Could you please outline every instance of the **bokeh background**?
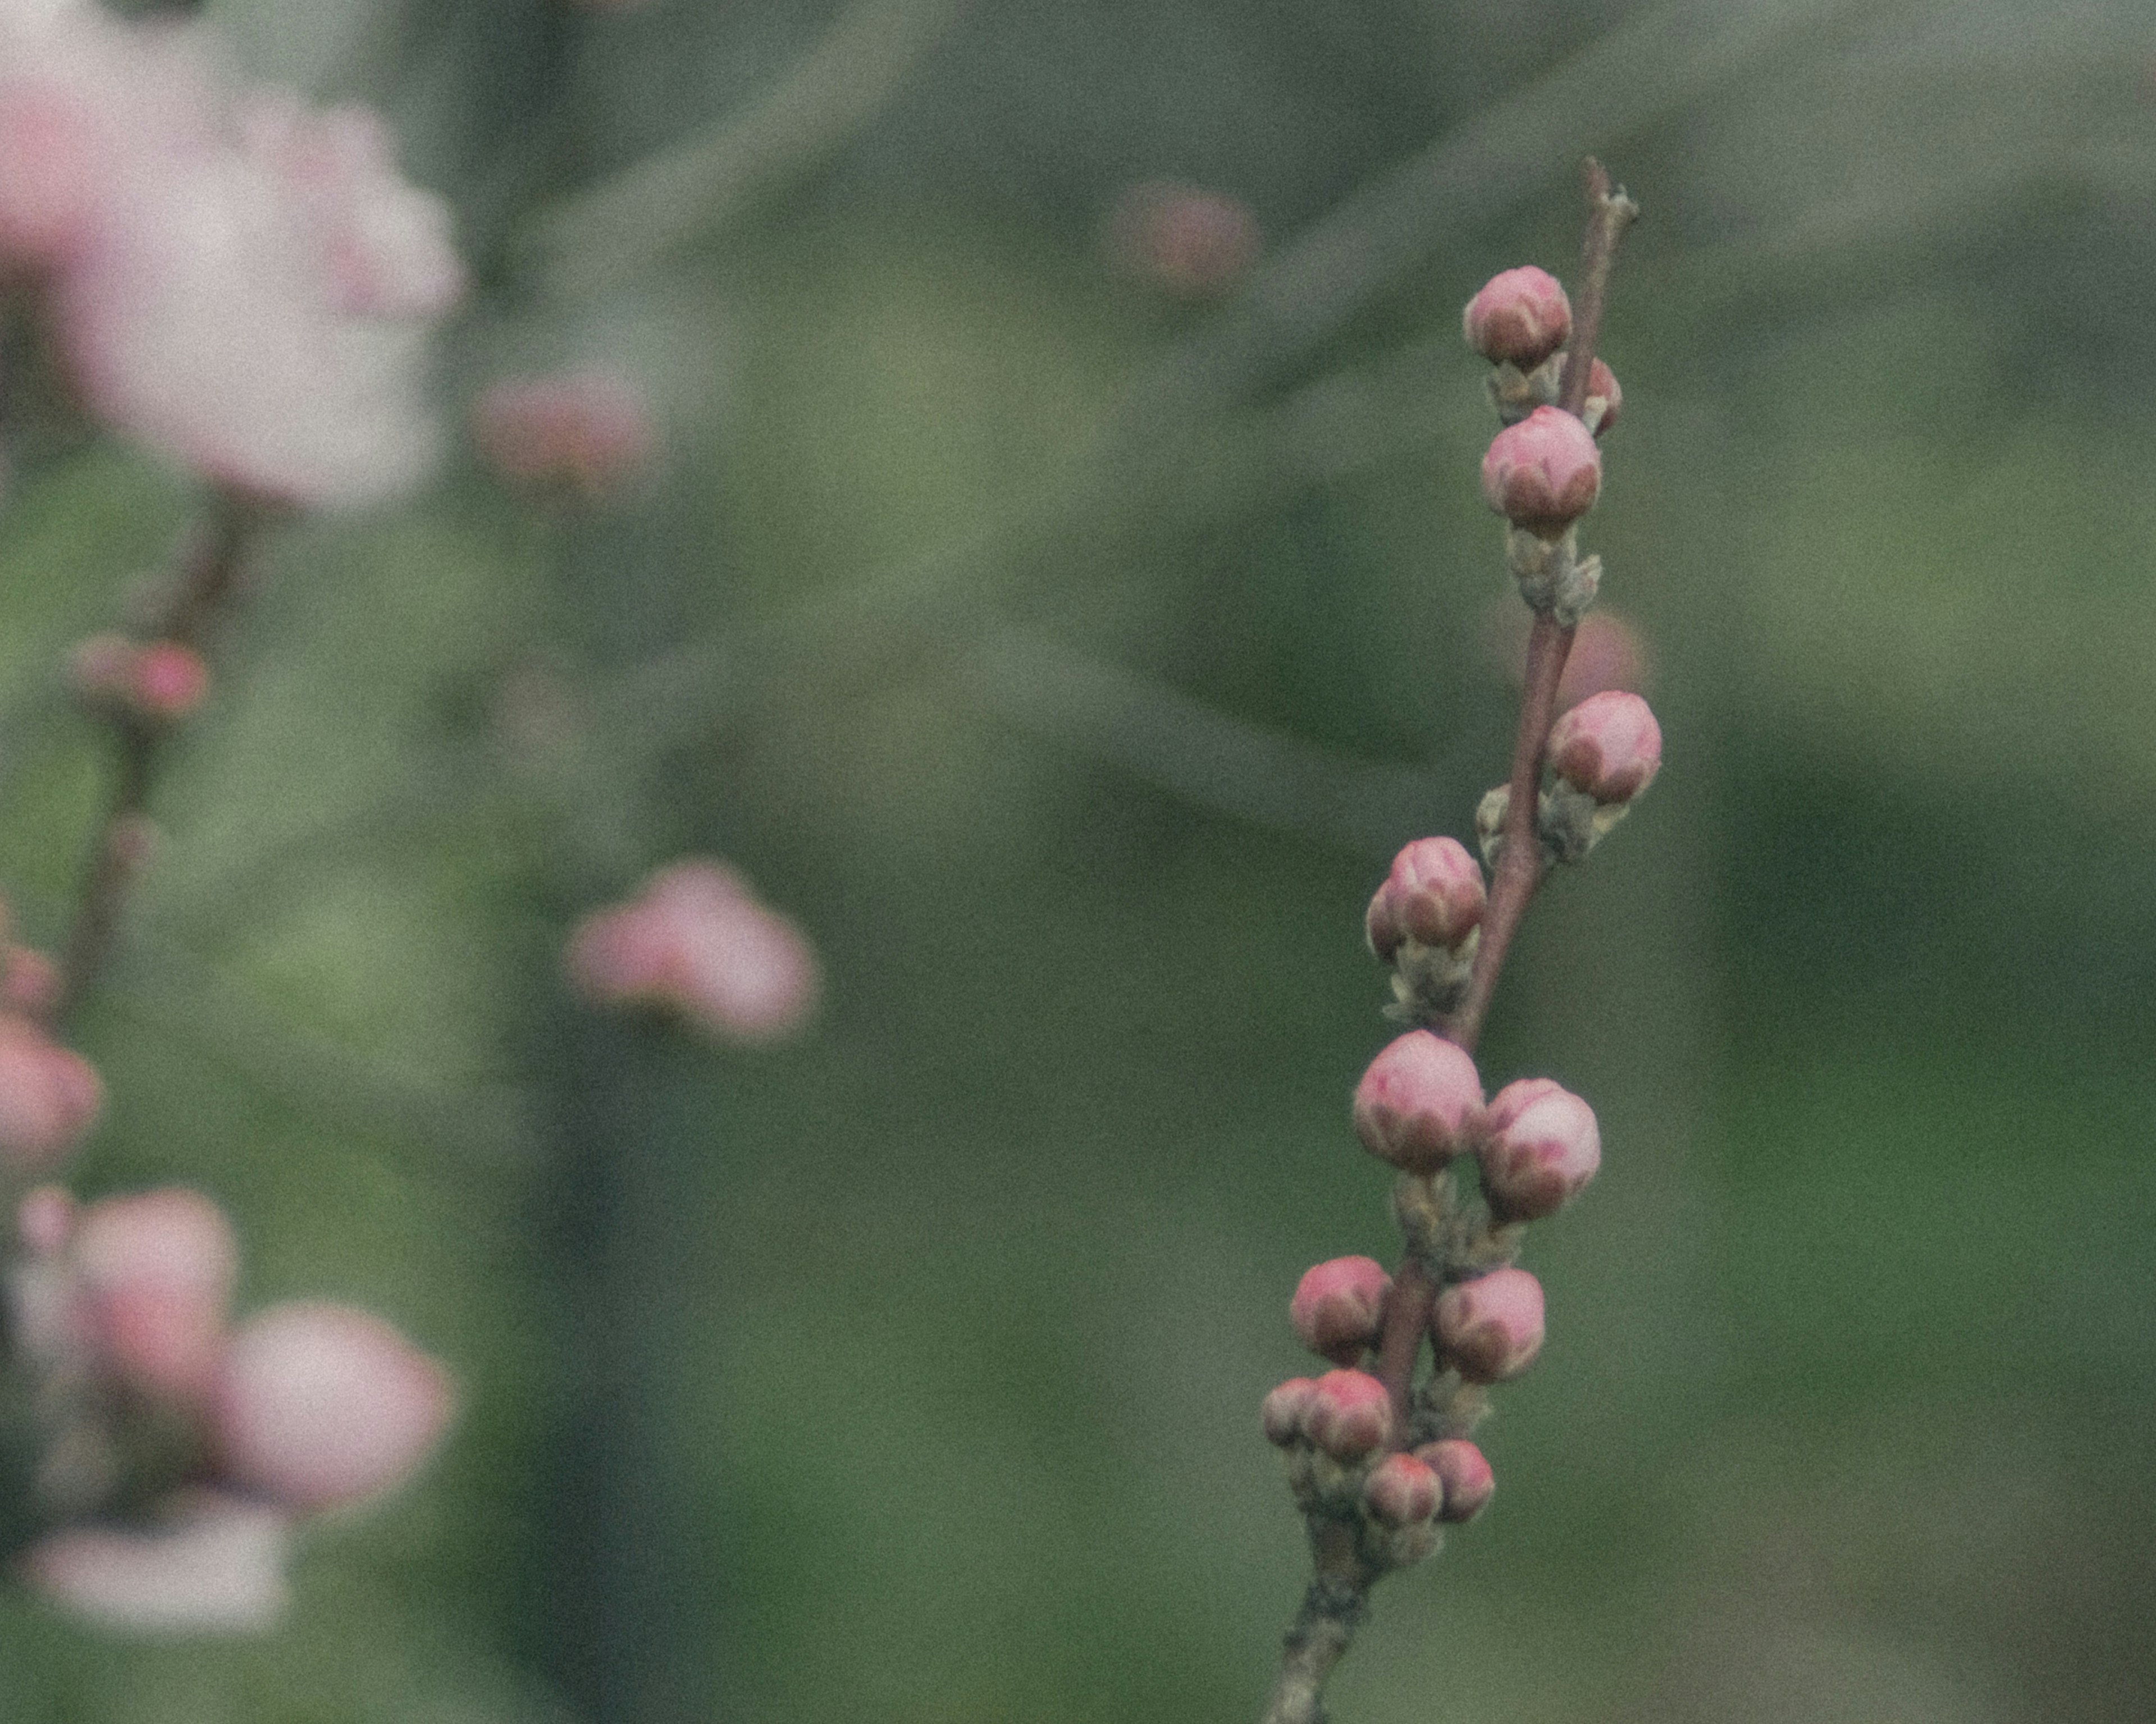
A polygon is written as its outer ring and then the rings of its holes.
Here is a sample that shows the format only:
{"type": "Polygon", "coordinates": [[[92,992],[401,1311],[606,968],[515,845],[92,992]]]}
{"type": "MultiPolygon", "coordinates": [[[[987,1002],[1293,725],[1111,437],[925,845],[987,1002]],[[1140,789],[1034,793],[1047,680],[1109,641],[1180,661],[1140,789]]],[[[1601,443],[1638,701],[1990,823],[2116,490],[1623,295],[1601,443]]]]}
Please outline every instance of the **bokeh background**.
{"type": "MultiPolygon", "coordinates": [[[[1388,1031],[1358,917],[1394,844],[1469,820],[1503,765],[1512,696],[1488,639],[1507,577],[1472,474],[1490,425],[1457,308],[1498,267],[1573,268],[1580,154],[1600,152],[1646,208],[1619,269],[1604,346],[1626,391],[1589,539],[1652,650],[1669,766],[1631,822],[1532,915],[1484,1046],[1491,1081],[1548,1071],[1595,1102],[1608,1157],[1589,1196],[1530,1240],[1553,1338],[1486,1431],[1500,1495],[1434,1563],[1389,1582],[1334,1692],[1342,1724],[2127,1721],[2156,1716],[2156,21],[2133,3],[1551,0],[677,0],[585,11],[543,0],[234,0],[207,8],[249,72],[385,108],[414,177],[452,198],[480,286],[444,347],[444,413],[509,372],[603,361],[642,378],[667,430],[660,471],[595,511],[533,511],[459,457],[416,508],[286,532],[225,653],[218,700],[159,793],[168,844],[85,1034],[113,1093],[84,1188],[197,1183],[240,1220],[249,1302],[307,1291],[372,1304],[454,1363],[465,1415],[423,1484],[308,1543],[286,1630],[238,1644],[115,1642],[12,1593],[0,1604],[0,1714],[21,1724],[441,1724],[1232,1720],[1257,1716],[1305,1558],[1256,1403],[1301,1364],[1284,1302],[1308,1262],[1392,1248],[1383,1177],[1346,1126],[1348,1091],[1388,1031]],[[732,857],[818,942],[829,998],[803,1040],[747,1053],[583,1011],[557,979],[572,918],[688,850],[732,857]],[[1248,208],[1264,252],[1230,292],[1194,300],[1118,249],[1114,211],[1153,181],[1200,186],[1248,208]]],[[[116,447],[63,444],[24,462],[0,511],[0,879],[33,933],[56,933],[100,795],[97,739],[56,691],[66,644],[112,619],[195,505],[177,481],[116,447]]]]}

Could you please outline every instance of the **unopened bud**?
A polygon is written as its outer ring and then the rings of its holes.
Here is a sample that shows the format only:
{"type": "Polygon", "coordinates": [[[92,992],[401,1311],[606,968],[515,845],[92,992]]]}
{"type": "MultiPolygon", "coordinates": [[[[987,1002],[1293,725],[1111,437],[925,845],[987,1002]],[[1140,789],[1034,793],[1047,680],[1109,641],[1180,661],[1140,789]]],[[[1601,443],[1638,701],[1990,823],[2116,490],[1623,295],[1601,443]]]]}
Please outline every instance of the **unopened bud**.
{"type": "Polygon", "coordinates": [[[1377,1261],[1366,1256],[1348,1256],[1317,1265],[1302,1275],[1291,1303],[1291,1320],[1301,1340],[1313,1352],[1341,1366],[1352,1366],[1378,1338],[1392,1279],[1377,1261]]]}
{"type": "Polygon", "coordinates": [[[1399,1528],[1428,1521],[1436,1515],[1442,1500],[1442,1484],[1434,1470],[1414,1455],[1401,1453],[1389,1455],[1372,1470],[1364,1486],[1364,1504],[1373,1517],[1387,1526],[1399,1528]]]}
{"type": "Polygon", "coordinates": [[[1431,1469],[1440,1482],[1443,1497],[1437,1514],[1441,1521],[1455,1523],[1466,1521],[1481,1511],[1494,1493],[1495,1480],[1491,1468],[1478,1447],[1471,1441],[1455,1439],[1427,1444],[1414,1450],[1414,1455],[1431,1469]]]}
{"type": "Polygon", "coordinates": [[[1410,938],[1427,947],[1455,948],[1480,922],[1486,903],[1486,890],[1481,868],[1461,844],[1448,836],[1417,839],[1398,852],[1386,879],[1373,899],[1366,915],[1366,931],[1372,950],[1380,959],[1389,962],[1403,942],[1410,938]]]}
{"type": "Polygon", "coordinates": [[[622,377],[603,370],[581,370],[553,376],[503,382],[485,391],[473,408],[474,436],[482,459],[502,478],[536,488],[568,491],[593,501],[621,487],[652,461],[658,445],[658,432],[643,395],[622,377]]]}
{"type": "Polygon", "coordinates": [[[0,1014],[0,1163],[18,1172],[38,1171],[54,1163],[87,1133],[101,1111],[104,1086],[95,1069],[80,1055],[59,1044],[34,1024],[18,1015],[0,1014]]]}
{"type": "Polygon", "coordinates": [[[1268,1393],[1261,1408],[1261,1425],[1267,1440],[1278,1447],[1290,1447],[1304,1439],[1306,1418],[1317,1391],[1317,1383],[1311,1378],[1298,1377],[1282,1383],[1268,1393]]]}
{"type": "Polygon", "coordinates": [[[120,1380],[151,1396],[174,1401],[194,1401],[207,1393],[222,1352],[228,1305],[239,1271],[239,1251],[230,1224],[218,1206],[195,1191],[176,1188],[99,1200],[83,1211],[72,1246],[100,1359],[120,1380]]]}
{"type": "Polygon", "coordinates": [[[1463,331],[1470,346],[1494,363],[1509,362],[1526,370],[1532,370],[1567,341],[1571,329],[1571,309],[1563,288],[1553,275],[1532,265],[1503,271],[1490,280],[1468,303],[1463,312],[1463,331]]]}
{"type": "Polygon", "coordinates": [[[1481,464],[1481,486],[1486,503],[1513,523],[1547,536],[1553,536],[1591,508],[1599,493],[1601,474],[1599,455],[1592,434],[1581,421],[1556,407],[1541,407],[1521,422],[1498,432],[1481,464]]]}
{"type": "Polygon", "coordinates": [[[1432,1331],[1441,1359],[1468,1382],[1486,1383],[1508,1379],[1522,1373],[1539,1353],[1544,1337],[1543,1297],[1539,1283],[1531,1273],[1515,1268],[1502,1268],[1448,1288],[1437,1301],[1432,1316],[1432,1331]]]}
{"type": "Polygon", "coordinates": [[[88,706],[167,723],[183,718],[197,709],[208,693],[209,673],[202,656],[192,648],[167,639],[142,644],[116,634],[103,634],[85,639],[74,649],[69,667],[77,696],[88,706]]]}
{"type": "Polygon", "coordinates": [[[1564,781],[1603,805],[1627,803],[1648,787],[1658,772],[1662,754],[1660,728],[1645,701],[1635,695],[1611,690],[1589,697],[1558,717],[1550,731],[1547,757],[1549,766],[1564,781]]]}
{"type": "Polygon", "coordinates": [[[1352,1116],[1359,1137],[1372,1153],[1407,1172],[1425,1175],[1437,1171],[1466,1148],[1484,1097],[1471,1058],[1454,1044],[1419,1029],[1395,1038],[1372,1062],[1356,1090],[1352,1116]]]}
{"type": "Polygon", "coordinates": [[[446,1429],[454,1398],[445,1370],[383,1321],[363,1311],[326,1302],[294,1302],[271,1307],[250,1319],[234,1333],[218,1373],[211,1421],[220,1466],[231,1480],[299,1511],[322,1510],[363,1499],[398,1484],[421,1463],[446,1429]]]}
{"type": "Polygon", "coordinates": [[[1152,182],[1135,187],[1122,198],[1109,223],[1109,239],[1116,259],[1125,271],[1175,296],[1194,300],[1219,297],[1235,287],[1260,254],[1262,238],[1255,215],[1245,203],[1225,193],[1187,185],[1152,182]]]}
{"type": "Polygon", "coordinates": [[[1600,1149],[1598,1124],[1589,1105],[1550,1079],[1520,1080],[1502,1088],[1492,1099],[1485,1116],[1485,1136],[1477,1150],[1485,1193],[1498,1218],[1507,1221],[1538,1219],[1557,1212],[1589,1181],[1599,1167],[1600,1149]]]}
{"type": "Polygon", "coordinates": [[[1317,1378],[1303,1420],[1306,1434],[1316,1447],[1336,1460],[1350,1464],[1385,1446],[1391,1436],[1392,1416],[1389,1398],[1383,1384],[1375,1378],[1357,1370],[1334,1370],[1317,1378]]]}
{"type": "Polygon", "coordinates": [[[1597,438],[1608,431],[1615,423],[1621,409],[1622,391],[1612,371],[1599,357],[1591,362],[1583,418],[1597,438]]]}

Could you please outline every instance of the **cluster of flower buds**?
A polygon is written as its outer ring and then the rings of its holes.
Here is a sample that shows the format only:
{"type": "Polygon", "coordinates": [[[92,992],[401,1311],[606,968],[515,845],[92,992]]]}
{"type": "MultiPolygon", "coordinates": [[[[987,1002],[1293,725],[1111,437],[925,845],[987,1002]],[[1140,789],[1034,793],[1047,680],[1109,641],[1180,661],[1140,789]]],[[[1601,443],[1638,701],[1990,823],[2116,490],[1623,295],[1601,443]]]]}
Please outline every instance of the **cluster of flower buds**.
{"type": "Polygon", "coordinates": [[[656,1008],[720,1040],[754,1044],[778,1039],[800,1028],[813,1010],[820,986],[814,951],[795,924],[760,900],[738,872],[716,860],[697,858],[677,862],[652,875],[632,900],[592,912],[572,931],[565,960],[572,985],[595,1005],[656,1008]]]}
{"type": "Polygon", "coordinates": [[[517,486],[592,503],[616,492],[649,466],[658,449],[658,432],[644,396],[617,372],[586,368],[550,376],[507,380],[486,389],[474,405],[472,420],[473,438],[481,459],[497,476],[517,486]]]}
{"type": "Polygon", "coordinates": [[[1481,869],[1460,844],[1447,836],[1417,839],[1400,850],[1365,914],[1365,931],[1372,953],[1394,967],[1398,1008],[1405,1015],[1432,1019],[1442,1017],[1455,1005],[1470,978],[1487,895],[1481,869]]]}
{"type": "Polygon", "coordinates": [[[403,1481],[434,1449],[452,1416],[454,1396],[445,1370],[377,1316],[326,1301],[276,1304],[234,1325],[228,1312],[239,1260],[230,1223],[208,1198],[180,1188],[105,1198],[79,1209],[62,1188],[33,1189],[18,1206],[17,1260],[7,1289],[13,1366],[29,1373],[44,1449],[33,1488],[52,1526],[28,1552],[23,1567],[35,1585],[54,1600],[110,1626],[154,1631],[238,1631],[268,1627],[285,1602],[284,1564],[295,1532],[305,1519],[363,1502],[403,1481]]]}
{"type": "Polygon", "coordinates": [[[141,642],[110,632],[89,637],[76,646],[70,663],[72,689],[78,700],[92,711],[148,726],[167,726],[193,715],[209,692],[210,672],[201,654],[191,646],[169,640],[141,642]]]}
{"type": "Polygon", "coordinates": [[[95,417],[228,490],[303,506],[365,503],[396,493],[424,475],[435,444],[420,377],[427,326],[459,298],[465,283],[444,203],[401,179],[382,122],[357,105],[316,113],[285,93],[235,88],[199,26],[124,22],[90,0],[0,0],[0,285],[31,291],[74,394],[95,417]]]}
{"type": "MultiPolygon", "coordinates": [[[[1545,857],[1558,862],[1578,863],[1628,813],[1635,800],[1650,785],[1661,767],[1661,740],[1659,725],[1645,700],[1635,694],[1612,689],[1590,696],[1558,716],[1549,733],[1537,816],[1539,839],[1545,857]]],[[[1498,786],[1485,795],[1476,819],[1483,851],[1494,867],[1502,852],[1510,789],[1498,786]]]]}
{"type": "MultiPolygon", "coordinates": [[[[1463,310],[1463,330],[1469,344],[1496,367],[1489,384],[1491,397],[1507,427],[1529,418],[1538,407],[1556,405],[1573,321],[1569,300],[1560,282],[1537,267],[1525,266],[1502,272],[1484,285],[1463,310]]],[[[1609,367],[1599,357],[1590,361],[1584,418],[1588,428],[1597,436],[1614,425],[1621,409],[1622,391],[1609,367]]]]}

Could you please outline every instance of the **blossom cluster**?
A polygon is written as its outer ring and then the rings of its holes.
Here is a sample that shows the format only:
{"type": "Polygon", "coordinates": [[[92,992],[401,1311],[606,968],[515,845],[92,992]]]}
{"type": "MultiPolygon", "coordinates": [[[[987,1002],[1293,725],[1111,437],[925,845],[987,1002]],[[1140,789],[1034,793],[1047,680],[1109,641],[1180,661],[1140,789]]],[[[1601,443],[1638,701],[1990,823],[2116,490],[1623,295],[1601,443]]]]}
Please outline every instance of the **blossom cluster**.
{"type": "Polygon", "coordinates": [[[91,415],[204,478],[237,492],[301,507],[365,504],[398,493],[424,475],[438,443],[424,402],[421,368],[428,326],[458,300],[465,284],[444,204],[400,177],[386,126],[356,104],[316,112],[285,91],[244,88],[220,65],[210,38],[191,24],[121,22],[88,0],[0,0],[0,295],[27,295],[71,389],[91,415]]]}
{"type": "Polygon", "coordinates": [[[454,1399],[445,1371],[377,1316],[344,1305],[300,1301],[273,1306],[234,1324],[229,1312],[239,1258],[231,1224],[214,1203],[192,1190],[170,1188],[101,1199],[80,1209],[62,1188],[46,1185],[25,1195],[17,1213],[19,1253],[8,1288],[15,1362],[36,1378],[38,1417],[49,1438],[36,1485],[58,1526],[28,1548],[23,1567],[36,1587],[59,1603],[110,1626],[165,1632],[254,1629],[273,1623],[285,1603],[284,1566],[295,1530],[306,1519],[361,1502],[401,1482],[432,1449],[448,1423],[454,1399]]]}

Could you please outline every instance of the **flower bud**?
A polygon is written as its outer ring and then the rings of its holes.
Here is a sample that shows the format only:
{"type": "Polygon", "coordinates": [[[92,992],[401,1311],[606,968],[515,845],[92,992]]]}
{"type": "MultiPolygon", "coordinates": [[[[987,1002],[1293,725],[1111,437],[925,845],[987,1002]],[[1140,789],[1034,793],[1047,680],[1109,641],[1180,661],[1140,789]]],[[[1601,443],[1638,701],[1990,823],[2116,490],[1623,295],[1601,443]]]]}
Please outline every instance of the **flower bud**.
{"type": "Polygon", "coordinates": [[[1389,1456],[1372,1470],[1364,1485],[1364,1503],[1372,1517],[1389,1527],[1400,1528],[1430,1521],[1437,1513],[1443,1497],[1441,1480],[1431,1467],[1412,1454],[1397,1453],[1389,1456]]]}
{"type": "Polygon", "coordinates": [[[18,1172],[38,1171],[54,1163],[89,1131],[102,1109],[103,1085],[95,1069],[83,1057],[54,1042],[43,1029],[21,1016],[0,1013],[0,1164],[18,1172]]]}
{"type": "Polygon", "coordinates": [[[593,502],[619,489],[651,463],[658,446],[658,431],[644,397],[623,377],[600,369],[500,382],[481,396],[472,411],[475,442],[485,464],[505,480],[533,487],[569,491],[593,502]]]}
{"type": "Polygon", "coordinates": [[[228,1301],[239,1270],[237,1244],[228,1220],[215,1203],[194,1191],[175,1188],[100,1200],[82,1211],[72,1249],[100,1360],[121,1380],[151,1396],[184,1403],[206,1395],[222,1352],[228,1301]]]}
{"type": "Polygon", "coordinates": [[[1422,1174],[1435,1172],[1469,1147],[1469,1138],[1483,1103],[1482,1091],[1471,1059],[1456,1045],[1419,1029],[1398,1037],[1375,1057],[1356,1090],[1353,1113],[1355,1129],[1370,1152],[1405,1171],[1422,1174]]]}
{"type": "Polygon", "coordinates": [[[1378,1262],[1366,1256],[1348,1256],[1318,1264],[1303,1275],[1291,1302],[1291,1320],[1301,1340],[1313,1352],[1342,1367],[1354,1365],[1365,1347],[1376,1343],[1392,1279],[1378,1262]]]}
{"type": "Polygon", "coordinates": [[[1614,424],[1621,409],[1622,391],[1612,371],[1599,357],[1591,362],[1583,418],[1598,438],[1614,424]]]}
{"type": "Polygon", "coordinates": [[[1658,724],[1645,700],[1632,694],[1613,690],[1593,695],[1559,716],[1550,731],[1547,756],[1551,768],[1567,782],[1604,805],[1627,803],[1650,784],[1661,765],[1661,740],[1658,724]]]}
{"type": "Polygon", "coordinates": [[[0,964],[0,1013],[13,1013],[37,1018],[51,1012],[59,1002],[62,980],[57,963],[48,955],[28,947],[8,947],[0,964]]]}
{"type": "Polygon", "coordinates": [[[1563,289],[1555,278],[1536,266],[1524,266],[1500,273],[1486,284],[1469,302],[1463,311],[1463,330],[1469,345],[1493,363],[1509,362],[1531,371],[1564,343],[1571,329],[1571,309],[1563,289]]]}
{"type": "Polygon", "coordinates": [[[1488,505],[1515,524],[1553,536],[1591,507],[1598,496],[1601,475],[1599,456],[1593,435],[1581,421],[1556,407],[1538,407],[1525,419],[1497,433],[1481,464],[1481,488],[1488,505]]]}
{"type": "Polygon", "coordinates": [[[403,1481],[423,1460],[447,1428],[454,1397],[445,1370],[383,1321],[363,1311],[326,1302],[293,1302],[271,1307],[248,1321],[234,1333],[217,1374],[210,1422],[221,1470],[234,1482],[299,1511],[320,1511],[365,1499],[403,1481]]]}
{"type": "Polygon", "coordinates": [[[1486,890],[1481,868],[1461,844],[1448,836],[1415,839],[1400,850],[1366,913],[1366,931],[1372,952],[1383,961],[1390,962],[1401,943],[1409,938],[1430,947],[1455,948],[1481,921],[1486,901],[1486,890]]]}
{"type": "Polygon", "coordinates": [[[1199,300],[1220,297],[1235,288],[1258,258],[1263,241],[1255,215],[1249,206],[1229,194],[1186,185],[1156,182],[1137,186],[1123,198],[1109,222],[1109,244],[1116,261],[1129,275],[1180,299],[1199,300]]]}
{"type": "Polygon", "coordinates": [[[1442,1500],[1437,1516],[1445,1522],[1464,1522],[1480,1512],[1494,1493],[1494,1476],[1487,1461],[1476,1444],[1464,1439],[1448,1439],[1421,1446],[1414,1454],[1435,1473],[1442,1486],[1442,1500]]]}
{"type": "Polygon", "coordinates": [[[1544,1337],[1543,1296],[1537,1280],[1526,1270],[1507,1267],[1449,1287],[1437,1301],[1432,1316],[1432,1331],[1441,1359],[1468,1382],[1486,1383],[1508,1379],[1522,1373],[1539,1352],[1544,1337]]]}
{"type": "Polygon", "coordinates": [[[146,716],[171,721],[185,717],[196,710],[208,695],[210,673],[200,654],[187,645],[167,640],[158,640],[142,647],[136,657],[131,690],[135,706],[146,716]]]}
{"type": "Polygon", "coordinates": [[[1391,1438],[1392,1414],[1389,1397],[1378,1379],[1357,1370],[1334,1370],[1316,1379],[1303,1420],[1306,1434],[1317,1448],[1336,1460],[1350,1464],[1383,1447],[1391,1438]]]}
{"type": "Polygon", "coordinates": [[[24,1557],[25,1574],[35,1589],[55,1603],[105,1628],[148,1634],[255,1633],[273,1627],[288,1601],[284,1569],[290,1541],[290,1524],[277,1509],[210,1492],[188,1496],[167,1521],[148,1526],[75,1526],[52,1534],[32,1547],[24,1557]]]}
{"type": "Polygon", "coordinates": [[[1267,1440],[1278,1447],[1290,1447],[1304,1439],[1306,1418],[1317,1388],[1313,1379],[1297,1377],[1283,1382],[1267,1394],[1261,1409],[1261,1425],[1267,1440]]]}
{"type": "Polygon", "coordinates": [[[1477,1149],[1485,1194],[1501,1221],[1542,1219],[1561,1208],[1593,1178],[1600,1162],[1599,1126],[1589,1104],[1547,1078],[1516,1080],[1496,1093],[1485,1116],[1485,1137],[1477,1149]]]}

